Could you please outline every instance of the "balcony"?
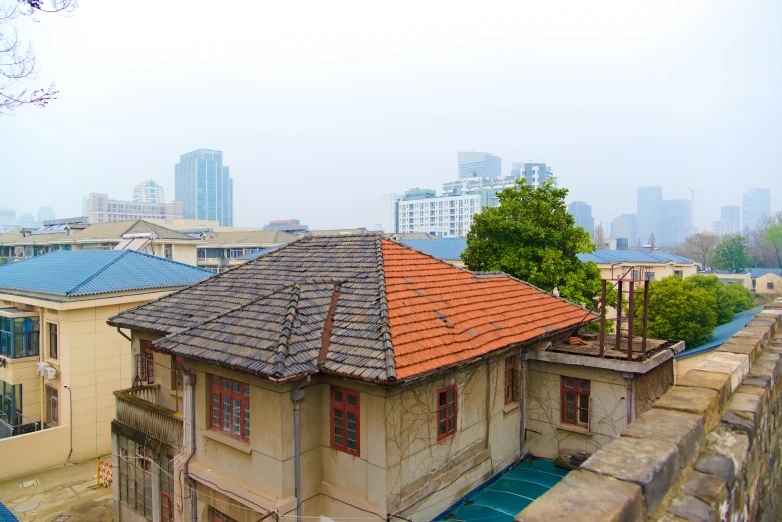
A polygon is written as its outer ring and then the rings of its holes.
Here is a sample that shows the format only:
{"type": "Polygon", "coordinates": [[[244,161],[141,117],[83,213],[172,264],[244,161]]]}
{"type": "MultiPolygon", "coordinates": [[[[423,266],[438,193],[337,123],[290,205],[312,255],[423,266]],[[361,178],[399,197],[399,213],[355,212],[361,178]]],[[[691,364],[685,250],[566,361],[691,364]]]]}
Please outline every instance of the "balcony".
{"type": "Polygon", "coordinates": [[[175,448],[181,448],[183,435],[183,422],[181,414],[160,405],[160,384],[153,384],[115,391],[116,407],[116,421],[145,434],[175,448]]]}

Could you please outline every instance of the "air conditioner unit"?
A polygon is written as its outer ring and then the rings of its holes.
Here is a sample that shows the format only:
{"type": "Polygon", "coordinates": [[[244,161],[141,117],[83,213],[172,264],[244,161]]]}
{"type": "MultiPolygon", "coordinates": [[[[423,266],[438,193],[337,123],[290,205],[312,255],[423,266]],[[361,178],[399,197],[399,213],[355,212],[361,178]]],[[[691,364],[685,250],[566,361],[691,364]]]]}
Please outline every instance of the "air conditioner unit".
{"type": "Polygon", "coordinates": [[[46,369],[50,367],[49,363],[45,362],[38,362],[36,365],[36,374],[41,377],[45,377],[45,375],[46,369]]]}
{"type": "Polygon", "coordinates": [[[45,369],[45,377],[46,379],[51,380],[56,379],[58,375],[58,369],[54,367],[50,366],[45,369]]]}

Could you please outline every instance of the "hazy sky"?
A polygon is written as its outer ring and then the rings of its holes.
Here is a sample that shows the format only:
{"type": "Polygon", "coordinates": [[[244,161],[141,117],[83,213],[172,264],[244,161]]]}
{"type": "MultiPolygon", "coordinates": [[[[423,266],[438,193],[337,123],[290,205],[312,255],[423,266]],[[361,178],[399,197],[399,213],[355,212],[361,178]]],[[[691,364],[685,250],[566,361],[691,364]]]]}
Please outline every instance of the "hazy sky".
{"type": "Polygon", "coordinates": [[[273,219],[298,218],[312,228],[371,227],[380,222],[380,195],[415,186],[437,188],[456,177],[457,150],[477,149],[501,156],[505,174],[513,161],[539,160],[549,164],[571,197],[591,203],[597,221],[635,211],[637,186],[663,185],[665,198],[687,198],[694,187],[697,227],[710,230],[722,204],[739,204],[748,186],[772,188],[772,211],[782,207],[782,2],[708,1],[591,2],[328,2],[82,1],[73,17],[47,17],[18,24],[21,35],[34,43],[41,70],[39,83],[56,82],[61,94],[47,109],[21,108],[14,117],[0,117],[0,205],[35,214],[39,205],[53,205],[59,217],[80,215],[82,197],[90,192],[106,192],[115,199],[130,199],[133,184],[150,177],[163,184],[170,200],[174,194],[174,165],[181,154],[201,147],[222,150],[235,182],[235,225],[260,226],[273,219]]]}

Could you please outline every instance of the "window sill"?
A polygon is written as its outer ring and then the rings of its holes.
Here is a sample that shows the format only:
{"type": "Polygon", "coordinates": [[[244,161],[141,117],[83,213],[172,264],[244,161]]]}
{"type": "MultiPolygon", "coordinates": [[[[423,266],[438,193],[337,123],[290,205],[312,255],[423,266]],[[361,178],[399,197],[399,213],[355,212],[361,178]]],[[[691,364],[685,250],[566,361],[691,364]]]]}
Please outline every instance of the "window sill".
{"type": "Polygon", "coordinates": [[[565,423],[558,425],[557,430],[561,431],[565,431],[579,434],[587,436],[595,435],[586,427],[576,425],[564,424],[565,423]]]}
{"type": "Polygon", "coordinates": [[[252,450],[248,442],[244,442],[227,435],[215,431],[210,429],[203,431],[203,435],[207,438],[219,443],[226,445],[232,448],[243,452],[247,454],[251,454],[252,450]]]}
{"type": "Polygon", "coordinates": [[[510,412],[519,408],[520,408],[521,402],[517,401],[518,402],[511,402],[504,405],[503,409],[503,413],[506,414],[510,412]]]}

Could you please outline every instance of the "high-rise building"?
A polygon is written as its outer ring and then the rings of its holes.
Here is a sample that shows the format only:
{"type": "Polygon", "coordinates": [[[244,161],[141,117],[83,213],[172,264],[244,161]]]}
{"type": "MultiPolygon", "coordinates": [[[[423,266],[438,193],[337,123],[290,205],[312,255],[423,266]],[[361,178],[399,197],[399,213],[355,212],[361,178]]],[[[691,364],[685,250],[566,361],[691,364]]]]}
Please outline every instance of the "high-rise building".
{"type": "Polygon", "coordinates": [[[223,153],[219,151],[206,149],[200,149],[180,156],[180,163],[175,165],[175,200],[183,202],[184,219],[217,220],[221,226],[233,226],[233,186],[228,167],[223,165],[223,153]]]}
{"type": "Polygon", "coordinates": [[[149,179],[134,186],[133,193],[133,203],[165,203],[164,191],[162,186],[153,180],[149,179]]]}
{"type": "Polygon", "coordinates": [[[758,229],[763,218],[770,215],[770,189],[750,189],[743,196],[743,210],[742,231],[745,235],[750,231],[758,229]]]}
{"type": "Polygon", "coordinates": [[[691,201],[687,199],[678,199],[676,200],[666,200],[662,201],[663,230],[665,236],[657,238],[656,243],[663,246],[670,247],[676,246],[682,244],[691,233],[692,221],[691,201]]]}
{"type": "Polygon", "coordinates": [[[663,229],[664,225],[662,210],[662,187],[658,186],[651,186],[637,188],[637,200],[636,237],[640,240],[643,245],[649,244],[651,236],[654,235],[654,245],[660,245],[664,237],[663,229]]]}
{"type": "Polygon", "coordinates": [[[4,233],[13,230],[17,228],[16,219],[16,213],[15,209],[7,208],[0,208],[0,233],[4,233]]]}
{"type": "Polygon", "coordinates": [[[404,196],[403,194],[393,193],[382,195],[381,198],[381,229],[385,234],[398,233],[398,203],[404,196]]]}
{"type": "Polygon", "coordinates": [[[511,170],[511,177],[518,179],[525,178],[527,183],[532,185],[537,188],[545,181],[550,178],[554,178],[551,169],[544,163],[537,163],[531,162],[523,163],[513,162],[511,170]]]}
{"type": "Polygon", "coordinates": [[[175,220],[183,218],[183,202],[159,203],[140,203],[128,201],[108,199],[108,194],[90,193],[83,201],[83,213],[89,224],[144,219],[157,219],[164,220],[169,223],[175,220]]]}
{"type": "Polygon", "coordinates": [[[582,227],[587,230],[592,238],[595,232],[595,225],[594,218],[592,215],[592,206],[582,201],[573,201],[568,207],[568,212],[575,218],[575,226],[582,227]]]}
{"type": "Polygon", "coordinates": [[[731,205],[729,206],[721,206],[720,220],[713,222],[713,233],[719,235],[736,235],[742,233],[741,229],[740,208],[738,205],[731,205]]]}
{"type": "Polygon", "coordinates": [[[435,196],[435,190],[427,190],[413,189],[406,193],[404,198],[398,202],[398,233],[424,232],[440,236],[451,236],[464,237],[471,227],[474,215],[481,211],[481,196],[477,194],[449,195],[435,196]]]}
{"type": "Polygon", "coordinates": [[[36,220],[35,216],[29,213],[25,213],[20,215],[17,219],[17,223],[18,227],[23,228],[40,228],[40,223],[36,220]]]}
{"type": "Polygon", "coordinates": [[[56,219],[55,210],[51,207],[45,206],[41,206],[38,211],[37,216],[37,221],[41,223],[45,221],[50,221],[56,219]]]}
{"type": "Polygon", "coordinates": [[[612,220],[610,231],[610,238],[616,239],[618,244],[620,239],[625,239],[629,248],[635,248],[637,243],[636,230],[636,214],[622,214],[612,220]]]}
{"type": "Polygon", "coordinates": [[[460,151],[458,154],[458,180],[487,178],[491,179],[498,178],[501,174],[501,158],[485,152],[467,151],[460,151]]]}

